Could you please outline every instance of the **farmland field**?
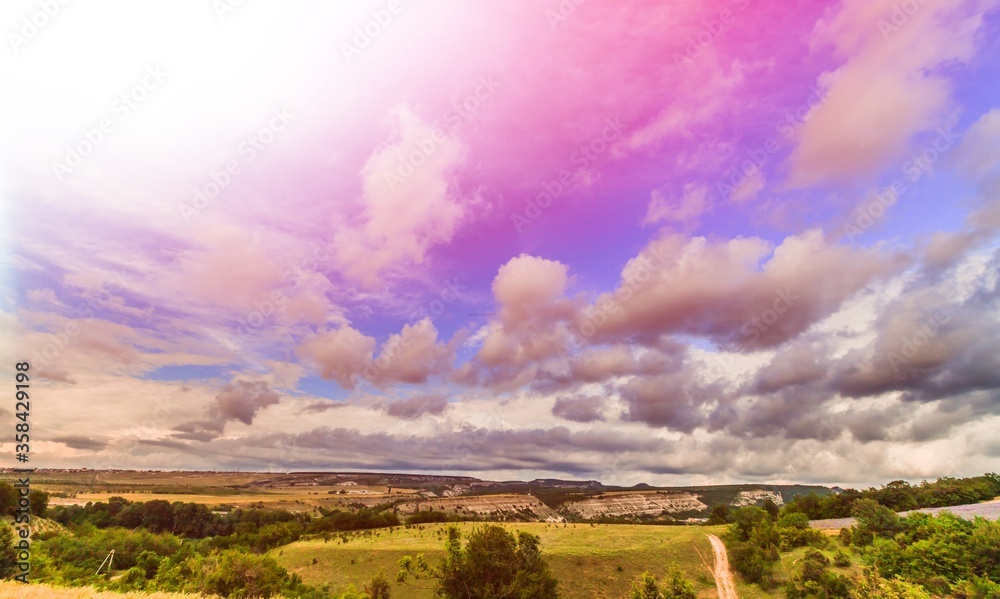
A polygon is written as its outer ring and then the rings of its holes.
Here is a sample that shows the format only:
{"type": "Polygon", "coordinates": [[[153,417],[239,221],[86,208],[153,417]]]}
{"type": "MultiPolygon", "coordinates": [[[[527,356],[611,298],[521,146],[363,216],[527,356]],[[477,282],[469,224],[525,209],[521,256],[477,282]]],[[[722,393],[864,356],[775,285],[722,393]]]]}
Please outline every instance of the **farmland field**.
{"type": "MultiPolygon", "coordinates": [[[[645,570],[660,578],[672,564],[680,567],[695,585],[700,598],[717,597],[712,575],[713,553],[706,533],[719,534],[725,527],[685,526],[664,526],[519,523],[502,525],[508,529],[528,532],[540,536],[542,549],[566,599],[619,599],[627,594],[633,580],[645,570]]],[[[388,529],[353,535],[346,543],[336,536],[326,542],[322,539],[296,542],[270,552],[280,564],[312,584],[331,583],[334,590],[342,590],[352,583],[359,585],[380,571],[394,580],[398,560],[405,555],[424,554],[431,564],[444,555],[445,525],[434,524],[388,529]]],[[[422,599],[433,596],[429,590],[394,584],[394,596],[422,599]]],[[[464,536],[478,524],[464,523],[458,525],[464,536]]]]}

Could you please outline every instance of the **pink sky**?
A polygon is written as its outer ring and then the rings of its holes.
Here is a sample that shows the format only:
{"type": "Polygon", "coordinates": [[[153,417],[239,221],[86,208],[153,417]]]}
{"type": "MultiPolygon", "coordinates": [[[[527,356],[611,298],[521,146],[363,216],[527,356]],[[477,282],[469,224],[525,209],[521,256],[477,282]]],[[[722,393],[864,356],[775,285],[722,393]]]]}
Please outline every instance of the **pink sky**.
{"type": "Polygon", "coordinates": [[[765,3],[742,0],[705,2],[515,1],[487,6],[456,1],[269,4],[184,0],[157,7],[102,0],[49,10],[30,0],[5,3],[0,125],[7,134],[0,150],[4,273],[1,311],[4,359],[32,361],[34,466],[462,471],[496,478],[583,477],[615,482],[813,481],[859,483],[994,471],[1000,466],[998,272],[1000,97],[996,1],[765,3]]]}

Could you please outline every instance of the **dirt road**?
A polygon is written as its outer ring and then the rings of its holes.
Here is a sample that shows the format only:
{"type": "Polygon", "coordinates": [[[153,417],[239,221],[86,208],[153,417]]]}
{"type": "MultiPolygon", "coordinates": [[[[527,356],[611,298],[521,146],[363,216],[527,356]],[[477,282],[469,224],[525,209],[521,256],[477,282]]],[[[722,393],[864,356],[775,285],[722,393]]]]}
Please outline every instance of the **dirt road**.
{"type": "Polygon", "coordinates": [[[718,591],[719,599],[739,599],[736,589],[734,580],[729,567],[728,558],[726,548],[722,540],[715,535],[709,534],[708,537],[713,547],[715,559],[715,564],[714,575],[718,591]]]}

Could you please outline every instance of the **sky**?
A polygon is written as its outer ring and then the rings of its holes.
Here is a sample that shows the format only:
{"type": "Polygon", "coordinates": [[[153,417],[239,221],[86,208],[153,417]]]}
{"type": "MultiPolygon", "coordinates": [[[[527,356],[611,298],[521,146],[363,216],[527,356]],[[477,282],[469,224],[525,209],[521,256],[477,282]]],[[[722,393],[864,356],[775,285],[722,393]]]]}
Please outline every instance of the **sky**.
{"type": "MultiPolygon", "coordinates": [[[[850,0],[815,2],[588,0],[273,2],[254,0],[127,1],[12,0],[0,6],[0,131],[0,354],[5,364],[31,363],[31,466],[89,468],[409,471],[500,479],[572,478],[624,485],[789,482],[864,485],[1000,470],[1000,69],[998,1],[850,0]]],[[[0,416],[13,423],[15,407],[5,403],[0,416]]]]}

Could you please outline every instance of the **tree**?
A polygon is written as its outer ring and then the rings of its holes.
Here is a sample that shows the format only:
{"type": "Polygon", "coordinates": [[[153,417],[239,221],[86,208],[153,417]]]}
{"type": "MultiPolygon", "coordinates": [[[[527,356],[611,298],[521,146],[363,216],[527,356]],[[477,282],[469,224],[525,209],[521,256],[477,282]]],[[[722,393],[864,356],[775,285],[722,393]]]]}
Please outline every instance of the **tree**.
{"type": "Polygon", "coordinates": [[[466,547],[462,546],[460,533],[456,527],[448,527],[446,546],[446,555],[438,565],[430,566],[421,555],[403,557],[399,563],[400,570],[397,579],[404,583],[410,578],[432,580],[436,583],[436,596],[445,599],[558,599],[557,581],[551,574],[539,550],[540,537],[520,531],[517,536],[498,525],[487,525],[471,531],[466,547]]]}
{"type": "Polygon", "coordinates": [[[212,557],[208,572],[205,576],[202,592],[219,594],[224,597],[270,597],[279,593],[282,589],[286,573],[272,557],[253,555],[240,550],[226,550],[212,557]]]}
{"type": "Polygon", "coordinates": [[[764,510],[758,507],[744,507],[736,510],[732,513],[733,529],[739,541],[748,541],[754,528],[760,524],[770,519],[769,514],[764,510]]]}
{"type": "Polygon", "coordinates": [[[865,568],[861,575],[857,576],[853,581],[850,592],[851,599],[930,599],[930,595],[918,585],[906,582],[898,578],[892,579],[881,578],[876,568],[865,568]]]}
{"type": "Polygon", "coordinates": [[[380,572],[374,576],[364,588],[365,593],[369,599],[391,599],[391,586],[388,580],[380,572]]]}
{"type": "Polygon", "coordinates": [[[761,508],[765,510],[768,514],[772,520],[777,520],[780,512],[780,508],[772,499],[768,498],[761,504],[761,508]]]}
{"type": "Polygon", "coordinates": [[[662,591],[655,578],[649,572],[644,572],[633,584],[629,599],[696,599],[696,593],[693,586],[676,567],[672,567],[667,576],[666,586],[662,591]]]}
{"type": "Polygon", "coordinates": [[[730,520],[730,510],[728,505],[724,504],[714,506],[709,517],[707,524],[712,525],[728,524],[730,520]]]}
{"type": "Polygon", "coordinates": [[[14,575],[16,569],[17,559],[17,550],[15,546],[15,534],[13,528],[4,520],[0,520],[0,579],[7,579],[14,575]]]}
{"type": "Polygon", "coordinates": [[[809,519],[806,514],[799,512],[784,512],[778,520],[778,524],[779,528],[790,528],[804,530],[809,528],[809,519]]]}
{"type": "Polygon", "coordinates": [[[862,499],[855,502],[852,509],[852,515],[857,519],[858,525],[852,536],[856,544],[869,544],[874,536],[890,537],[900,529],[900,519],[896,513],[872,499],[862,499]]]}
{"type": "Polygon", "coordinates": [[[650,573],[644,572],[639,579],[634,582],[629,599],[663,599],[663,595],[660,591],[655,579],[650,573]]]}
{"type": "Polygon", "coordinates": [[[45,517],[47,513],[49,496],[46,492],[38,490],[31,490],[28,495],[30,503],[31,515],[39,517],[45,517]]]}
{"type": "Polygon", "coordinates": [[[668,585],[663,592],[664,599],[696,599],[696,593],[691,582],[687,580],[679,569],[672,567],[668,574],[668,585]]]}
{"type": "Polygon", "coordinates": [[[15,514],[17,507],[18,495],[16,490],[13,485],[5,481],[0,481],[0,516],[12,516],[15,514]]]}

